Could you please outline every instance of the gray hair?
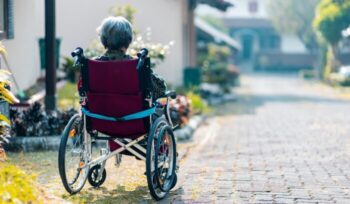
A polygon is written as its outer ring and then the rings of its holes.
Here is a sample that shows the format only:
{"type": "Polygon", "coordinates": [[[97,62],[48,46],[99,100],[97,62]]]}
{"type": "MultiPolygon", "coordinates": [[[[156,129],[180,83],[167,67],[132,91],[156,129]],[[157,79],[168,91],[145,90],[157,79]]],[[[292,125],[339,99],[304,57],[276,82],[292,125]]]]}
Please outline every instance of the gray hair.
{"type": "Polygon", "coordinates": [[[100,39],[105,48],[111,50],[117,50],[123,48],[128,48],[133,38],[133,31],[131,23],[126,19],[125,18],[120,16],[121,17],[109,17],[103,20],[101,24],[97,29],[97,31],[100,37],[100,39]]]}

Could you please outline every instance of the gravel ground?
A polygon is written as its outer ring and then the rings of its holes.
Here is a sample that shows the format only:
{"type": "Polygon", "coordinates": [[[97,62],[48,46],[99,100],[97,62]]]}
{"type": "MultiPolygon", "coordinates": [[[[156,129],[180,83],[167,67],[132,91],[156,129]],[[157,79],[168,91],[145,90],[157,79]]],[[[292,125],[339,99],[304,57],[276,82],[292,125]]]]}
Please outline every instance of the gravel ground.
{"type": "MultiPolygon", "coordinates": [[[[73,203],[136,203],[140,202],[151,203],[153,202],[148,190],[146,178],[144,174],[145,170],[145,163],[128,156],[123,156],[121,166],[117,168],[114,164],[114,159],[112,158],[108,161],[106,166],[107,172],[107,179],[100,189],[93,189],[87,182],[82,191],[78,194],[71,196],[66,192],[61,182],[58,171],[57,152],[55,151],[47,151],[43,152],[15,153],[8,152],[8,156],[10,162],[20,167],[30,174],[35,174],[39,183],[44,191],[48,202],[55,203],[60,203],[64,202],[73,203]]],[[[193,146],[193,142],[188,142],[186,143],[180,143],[177,145],[180,156],[184,158],[188,152],[189,148],[193,146]]]]}

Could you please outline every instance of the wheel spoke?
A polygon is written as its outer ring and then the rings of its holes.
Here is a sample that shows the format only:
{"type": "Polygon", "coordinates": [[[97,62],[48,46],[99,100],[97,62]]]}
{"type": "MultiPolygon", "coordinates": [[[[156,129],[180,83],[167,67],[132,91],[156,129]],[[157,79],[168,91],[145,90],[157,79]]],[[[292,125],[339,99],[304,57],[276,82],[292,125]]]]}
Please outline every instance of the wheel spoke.
{"type": "Polygon", "coordinates": [[[80,175],[80,171],[78,168],[75,176],[76,177],[74,177],[72,182],[69,183],[70,186],[72,186],[78,179],[80,175]]]}

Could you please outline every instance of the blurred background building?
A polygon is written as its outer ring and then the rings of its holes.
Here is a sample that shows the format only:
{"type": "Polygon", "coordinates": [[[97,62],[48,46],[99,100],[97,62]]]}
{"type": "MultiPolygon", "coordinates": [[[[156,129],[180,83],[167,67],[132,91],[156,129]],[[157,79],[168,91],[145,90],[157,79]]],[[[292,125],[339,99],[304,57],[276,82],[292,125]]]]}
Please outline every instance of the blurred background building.
{"type": "MultiPolygon", "coordinates": [[[[73,0],[60,0],[56,2],[56,28],[57,38],[61,39],[59,53],[59,57],[70,56],[70,52],[79,46],[84,48],[88,47],[92,40],[97,39],[97,34],[96,29],[103,19],[109,16],[109,11],[112,6],[121,6],[129,4],[133,6],[136,10],[135,17],[135,25],[142,33],[151,27],[152,33],[152,41],[162,43],[167,43],[172,40],[175,44],[171,49],[171,57],[167,57],[164,62],[157,67],[156,72],[164,76],[169,83],[176,86],[182,85],[183,81],[183,69],[187,67],[196,67],[196,39],[194,21],[194,10],[198,4],[206,4],[210,7],[221,10],[226,10],[231,4],[221,0],[214,0],[210,1],[202,0],[188,0],[184,1],[172,0],[149,0],[145,1],[133,0],[119,0],[121,1],[109,0],[102,1],[94,0],[89,1],[73,0]]],[[[25,1],[17,0],[0,0],[0,8],[4,15],[0,17],[0,40],[4,40],[4,44],[11,55],[9,57],[9,63],[13,70],[13,73],[19,83],[21,89],[25,89],[34,84],[41,75],[40,55],[38,42],[40,38],[44,38],[44,1],[29,0],[25,1]]]]}
{"type": "Polygon", "coordinates": [[[267,0],[230,0],[235,6],[227,10],[227,12],[223,13],[218,12],[204,5],[197,9],[197,13],[200,15],[208,15],[208,13],[224,20],[224,25],[228,27],[230,36],[238,42],[243,50],[237,55],[237,60],[242,63],[249,63],[253,65],[255,69],[278,69],[289,70],[305,68],[311,69],[315,62],[315,55],[309,52],[302,41],[297,36],[289,35],[284,35],[277,32],[270,19],[266,8],[267,0]]]}

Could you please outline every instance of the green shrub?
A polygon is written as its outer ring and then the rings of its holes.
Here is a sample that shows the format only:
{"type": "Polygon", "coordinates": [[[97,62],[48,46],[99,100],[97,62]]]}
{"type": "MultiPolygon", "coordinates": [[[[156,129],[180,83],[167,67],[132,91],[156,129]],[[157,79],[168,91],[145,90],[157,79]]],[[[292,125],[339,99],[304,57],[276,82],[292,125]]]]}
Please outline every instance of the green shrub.
{"type": "Polygon", "coordinates": [[[74,60],[70,57],[64,57],[64,63],[62,64],[63,70],[66,74],[67,79],[71,82],[74,83],[77,81],[77,77],[79,72],[79,68],[78,67],[74,67],[74,60]]]}
{"type": "Polygon", "coordinates": [[[345,76],[338,73],[331,73],[329,76],[328,81],[331,85],[336,86],[350,86],[350,77],[345,77],[345,76]]]}
{"type": "MultiPolygon", "coordinates": [[[[197,86],[192,86],[188,87],[182,86],[178,86],[177,88],[176,86],[176,90],[175,88],[177,94],[180,95],[187,95],[187,93],[192,92],[197,92],[199,91],[199,87],[197,86]]],[[[167,89],[171,90],[170,88],[167,89]]]]}
{"type": "Polygon", "coordinates": [[[304,79],[312,79],[317,78],[317,72],[313,70],[303,70],[299,71],[299,76],[304,79]]]}
{"type": "Polygon", "coordinates": [[[192,111],[194,114],[201,113],[206,113],[210,111],[210,109],[206,102],[197,94],[193,92],[189,92],[188,91],[187,96],[191,102],[192,107],[192,111]]]}
{"type": "Polygon", "coordinates": [[[231,55],[231,51],[229,47],[221,45],[217,45],[212,43],[209,43],[206,48],[202,49],[198,51],[198,64],[202,66],[202,81],[208,83],[217,84],[221,87],[224,92],[229,92],[231,84],[234,84],[238,76],[238,72],[232,73],[232,65],[229,64],[229,59],[231,55]]]}

